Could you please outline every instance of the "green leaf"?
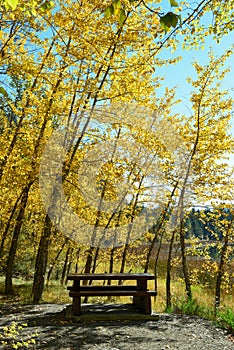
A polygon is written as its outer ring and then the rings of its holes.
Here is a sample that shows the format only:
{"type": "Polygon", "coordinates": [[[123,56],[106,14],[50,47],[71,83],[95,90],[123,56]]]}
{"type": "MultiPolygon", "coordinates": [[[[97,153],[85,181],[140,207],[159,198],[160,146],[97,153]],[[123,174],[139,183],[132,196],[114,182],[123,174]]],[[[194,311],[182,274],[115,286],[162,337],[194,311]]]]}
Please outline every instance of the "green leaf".
{"type": "Polygon", "coordinates": [[[166,32],[172,27],[176,28],[175,27],[177,26],[180,16],[177,15],[172,12],[168,12],[168,13],[160,18],[160,22],[161,26],[166,32]]]}
{"type": "Polygon", "coordinates": [[[174,0],[169,0],[172,7],[177,7],[178,5],[178,3],[174,0]]]}
{"type": "Polygon", "coordinates": [[[18,0],[6,0],[6,3],[13,9],[11,10],[15,10],[18,4],[18,0]]]}
{"type": "Polygon", "coordinates": [[[111,5],[106,7],[105,10],[104,15],[105,13],[105,17],[109,19],[112,15],[114,12],[114,8],[112,4],[111,5]]]}
{"type": "Polygon", "coordinates": [[[42,4],[39,9],[41,12],[45,12],[47,8],[45,4],[42,4]]]}
{"type": "Polygon", "coordinates": [[[110,8],[108,5],[105,9],[104,14],[106,18],[110,18],[111,17],[110,8]]]}
{"type": "Polygon", "coordinates": [[[172,21],[171,24],[172,22],[172,27],[176,28],[174,27],[176,27],[178,23],[178,19],[177,15],[175,15],[172,17],[172,21]]]}
{"type": "Polygon", "coordinates": [[[0,87],[0,94],[5,95],[3,96],[8,97],[8,94],[6,90],[1,86],[0,87]]]}
{"type": "Polygon", "coordinates": [[[54,6],[54,1],[45,1],[40,7],[40,11],[44,12],[53,8],[54,6]]]}
{"type": "Polygon", "coordinates": [[[178,20],[180,21],[180,25],[182,25],[182,19],[181,15],[177,15],[178,20]]]}
{"type": "Polygon", "coordinates": [[[124,9],[121,9],[119,16],[119,23],[120,27],[122,27],[126,18],[126,13],[124,9]]]}
{"type": "Polygon", "coordinates": [[[112,3],[110,6],[111,15],[112,14],[114,14],[114,7],[112,3]]]}
{"type": "Polygon", "coordinates": [[[121,7],[121,1],[119,0],[114,0],[112,3],[114,10],[114,11],[120,9],[121,7]]]}
{"type": "Polygon", "coordinates": [[[170,28],[166,25],[163,18],[160,18],[160,24],[162,29],[167,33],[167,32],[170,28]]]}

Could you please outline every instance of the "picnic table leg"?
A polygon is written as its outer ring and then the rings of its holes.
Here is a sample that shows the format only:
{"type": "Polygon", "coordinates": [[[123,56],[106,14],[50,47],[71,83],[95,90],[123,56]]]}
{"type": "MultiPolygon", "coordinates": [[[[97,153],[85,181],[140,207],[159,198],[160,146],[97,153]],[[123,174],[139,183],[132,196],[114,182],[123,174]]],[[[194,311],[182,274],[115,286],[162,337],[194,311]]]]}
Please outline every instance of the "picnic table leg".
{"type": "Polygon", "coordinates": [[[148,315],[151,315],[151,298],[149,295],[142,298],[144,298],[144,301],[143,312],[148,315]]]}
{"type": "Polygon", "coordinates": [[[79,316],[81,313],[81,297],[73,297],[73,299],[72,310],[74,315],[79,316]]]}
{"type": "Polygon", "coordinates": [[[152,314],[151,313],[151,298],[148,294],[147,296],[134,296],[133,299],[133,304],[140,310],[145,314],[148,315],[152,314]]]}
{"type": "MultiPolygon", "coordinates": [[[[151,313],[151,297],[148,295],[144,296],[135,296],[133,299],[133,304],[137,307],[145,314],[150,315],[151,313]]],[[[147,280],[143,279],[138,279],[137,282],[137,290],[142,291],[147,291],[147,280]]]]}

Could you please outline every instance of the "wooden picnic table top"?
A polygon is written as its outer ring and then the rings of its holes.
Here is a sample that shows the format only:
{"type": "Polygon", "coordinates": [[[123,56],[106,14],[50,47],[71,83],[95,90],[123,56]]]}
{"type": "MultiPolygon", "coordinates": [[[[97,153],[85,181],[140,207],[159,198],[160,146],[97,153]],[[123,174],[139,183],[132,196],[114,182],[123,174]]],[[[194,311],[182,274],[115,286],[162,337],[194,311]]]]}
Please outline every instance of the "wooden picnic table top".
{"type": "Polygon", "coordinates": [[[70,280],[97,280],[151,280],[155,279],[154,275],[147,273],[86,273],[80,274],[72,273],[68,275],[67,279],[70,280]]]}

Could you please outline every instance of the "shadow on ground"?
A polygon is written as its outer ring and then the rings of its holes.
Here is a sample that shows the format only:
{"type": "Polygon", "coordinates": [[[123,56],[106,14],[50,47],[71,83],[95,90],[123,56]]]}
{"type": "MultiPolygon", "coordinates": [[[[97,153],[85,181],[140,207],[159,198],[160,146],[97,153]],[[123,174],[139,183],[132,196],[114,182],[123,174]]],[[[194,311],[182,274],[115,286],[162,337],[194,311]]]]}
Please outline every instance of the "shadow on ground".
{"type": "MultiPolygon", "coordinates": [[[[186,350],[190,349],[195,350],[233,350],[234,344],[229,340],[225,331],[216,328],[208,321],[193,317],[178,315],[159,314],[153,320],[139,320],[135,319],[127,320],[113,320],[110,318],[102,321],[93,319],[86,321],[75,322],[66,318],[68,305],[54,305],[50,304],[36,305],[9,305],[5,304],[0,307],[1,318],[0,323],[1,326],[9,325],[15,322],[22,324],[27,324],[20,333],[19,337],[23,339],[29,339],[35,336],[36,344],[30,345],[29,349],[74,350],[139,350],[174,349],[186,350]]],[[[125,314],[131,311],[126,307],[125,312],[123,306],[115,305],[107,306],[109,305],[86,305],[83,310],[84,314],[107,314],[108,316],[115,313],[125,314]]],[[[10,343],[6,346],[0,346],[0,349],[12,349],[10,343]]]]}

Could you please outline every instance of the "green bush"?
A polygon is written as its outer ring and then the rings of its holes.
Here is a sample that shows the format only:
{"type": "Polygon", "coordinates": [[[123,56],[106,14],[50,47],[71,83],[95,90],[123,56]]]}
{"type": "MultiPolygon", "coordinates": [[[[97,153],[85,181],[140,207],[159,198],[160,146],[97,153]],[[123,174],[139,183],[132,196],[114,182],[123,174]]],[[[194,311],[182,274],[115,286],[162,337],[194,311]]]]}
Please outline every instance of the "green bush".
{"type": "Polygon", "coordinates": [[[202,307],[202,306],[199,305],[196,299],[190,299],[182,298],[178,300],[177,300],[173,306],[171,310],[171,311],[175,313],[179,313],[189,315],[204,316],[204,311],[202,307]]]}
{"type": "Polygon", "coordinates": [[[226,329],[227,329],[234,334],[234,311],[233,311],[229,308],[227,308],[222,311],[219,311],[217,316],[217,320],[219,324],[220,325],[226,329]]]}

